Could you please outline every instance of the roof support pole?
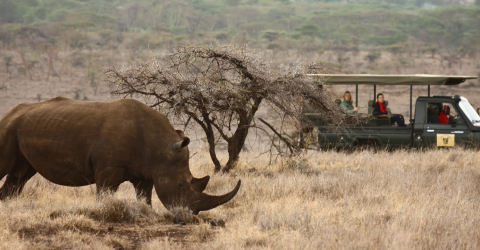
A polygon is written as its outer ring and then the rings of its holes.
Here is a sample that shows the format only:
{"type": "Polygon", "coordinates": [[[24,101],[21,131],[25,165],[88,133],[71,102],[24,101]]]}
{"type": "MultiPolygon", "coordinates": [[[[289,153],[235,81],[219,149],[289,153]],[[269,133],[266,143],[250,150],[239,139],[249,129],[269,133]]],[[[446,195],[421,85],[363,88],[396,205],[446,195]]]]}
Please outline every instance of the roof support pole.
{"type": "Polygon", "coordinates": [[[358,107],[358,84],[356,84],[356,98],[355,96],[356,105],[354,106],[358,107]]]}
{"type": "MultiPolygon", "coordinates": [[[[412,121],[412,93],[413,85],[410,85],[410,124],[412,121]]],[[[430,87],[429,85],[429,89],[430,91],[430,87]]]]}
{"type": "Polygon", "coordinates": [[[428,85],[428,97],[430,97],[430,85],[428,85]]]}
{"type": "Polygon", "coordinates": [[[376,100],[376,85],[374,85],[374,96],[373,99],[375,103],[376,100]]]}

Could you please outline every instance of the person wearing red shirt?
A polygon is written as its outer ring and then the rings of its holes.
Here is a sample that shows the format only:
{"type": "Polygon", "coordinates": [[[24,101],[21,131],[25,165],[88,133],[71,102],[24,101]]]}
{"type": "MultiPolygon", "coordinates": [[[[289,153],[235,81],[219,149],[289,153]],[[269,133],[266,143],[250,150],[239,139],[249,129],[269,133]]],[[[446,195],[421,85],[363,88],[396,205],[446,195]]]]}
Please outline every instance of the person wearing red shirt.
{"type": "Polygon", "coordinates": [[[443,110],[440,111],[438,116],[437,117],[439,123],[444,124],[451,124],[452,120],[453,122],[453,117],[451,120],[450,111],[450,107],[445,105],[443,109],[443,110]]]}
{"type": "MultiPolygon", "coordinates": [[[[382,93],[378,93],[380,94],[377,94],[377,102],[373,105],[373,109],[372,114],[375,115],[389,115],[388,112],[388,111],[384,103],[384,96],[382,93]]],[[[404,122],[400,117],[399,115],[397,115],[390,117],[391,123],[392,124],[394,124],[396,122],[399,127],[406,127],[405,123],[404,122]]]]}

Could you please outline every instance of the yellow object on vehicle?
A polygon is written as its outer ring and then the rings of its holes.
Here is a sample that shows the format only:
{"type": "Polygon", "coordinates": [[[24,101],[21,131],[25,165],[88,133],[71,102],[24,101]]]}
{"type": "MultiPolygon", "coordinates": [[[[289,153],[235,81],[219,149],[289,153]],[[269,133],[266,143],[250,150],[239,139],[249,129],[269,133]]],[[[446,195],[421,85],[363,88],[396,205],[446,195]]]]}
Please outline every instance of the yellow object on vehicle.
{"type": "Polygon", "coordinates": [[[437,147],[454,147],[455,145],[455,134],[437,134],[437,147]]]}

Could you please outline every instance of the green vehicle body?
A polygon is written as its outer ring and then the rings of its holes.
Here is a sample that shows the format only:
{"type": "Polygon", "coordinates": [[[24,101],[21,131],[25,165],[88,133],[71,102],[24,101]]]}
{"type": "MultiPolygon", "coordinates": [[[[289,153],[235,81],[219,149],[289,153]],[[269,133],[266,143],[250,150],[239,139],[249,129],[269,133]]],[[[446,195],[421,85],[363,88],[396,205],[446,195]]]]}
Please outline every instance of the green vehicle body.
{"type": "MultiPolygon", "coordinates": [[[[333,131],[322,121],[322,117],[317,113],[304,113],[311,122],[312,125],[318,129],[318,143],[321,148],[349,148],[361,145],[366,145],[377,146],[385,148],[417,148],[440,147],[455,147],[459,146],[476,147],[480,147],[480,117],[470,104],[466,98],[457,95],[455,96],[421,96],[417,98],[415,108],[414,117],[410,117],[410,124],[406,127],[401,127],[390,124],[390,120],[388,116],[383,116],[377,117],[370,115],[363,115],[369,117],[368,122],[361,124],[350,126],[346,131],[333,131]],[[450,118],[451,124],[430,123],[428,115],[428,106],[431,104],[442,105],[447,105],[454,109],[456,116],[450,118]]],[[[474,79],[477,77],[469,77],[468,79],[474,79]]]]}

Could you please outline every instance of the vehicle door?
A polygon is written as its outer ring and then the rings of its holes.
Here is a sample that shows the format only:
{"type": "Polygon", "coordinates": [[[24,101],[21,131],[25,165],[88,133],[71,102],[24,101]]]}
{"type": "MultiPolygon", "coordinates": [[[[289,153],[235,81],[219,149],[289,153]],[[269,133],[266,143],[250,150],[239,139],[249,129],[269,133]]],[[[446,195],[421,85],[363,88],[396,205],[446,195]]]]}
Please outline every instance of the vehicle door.
{"type": "Polygon", "coordinates": [[[424,145],[431,147],[453,147],[461,145],[470,140],[471,136],[471,132],[463,119],[460,115],[454,103],[444,103],[432,102],[427,104],[427,120],[424,125],[423,136],[424,145]],[[433,106],[438,106],[438,113],[434,114],[431,108],[433,106]],[[439,114],[443,112],[443,117],[439,114]]]}

